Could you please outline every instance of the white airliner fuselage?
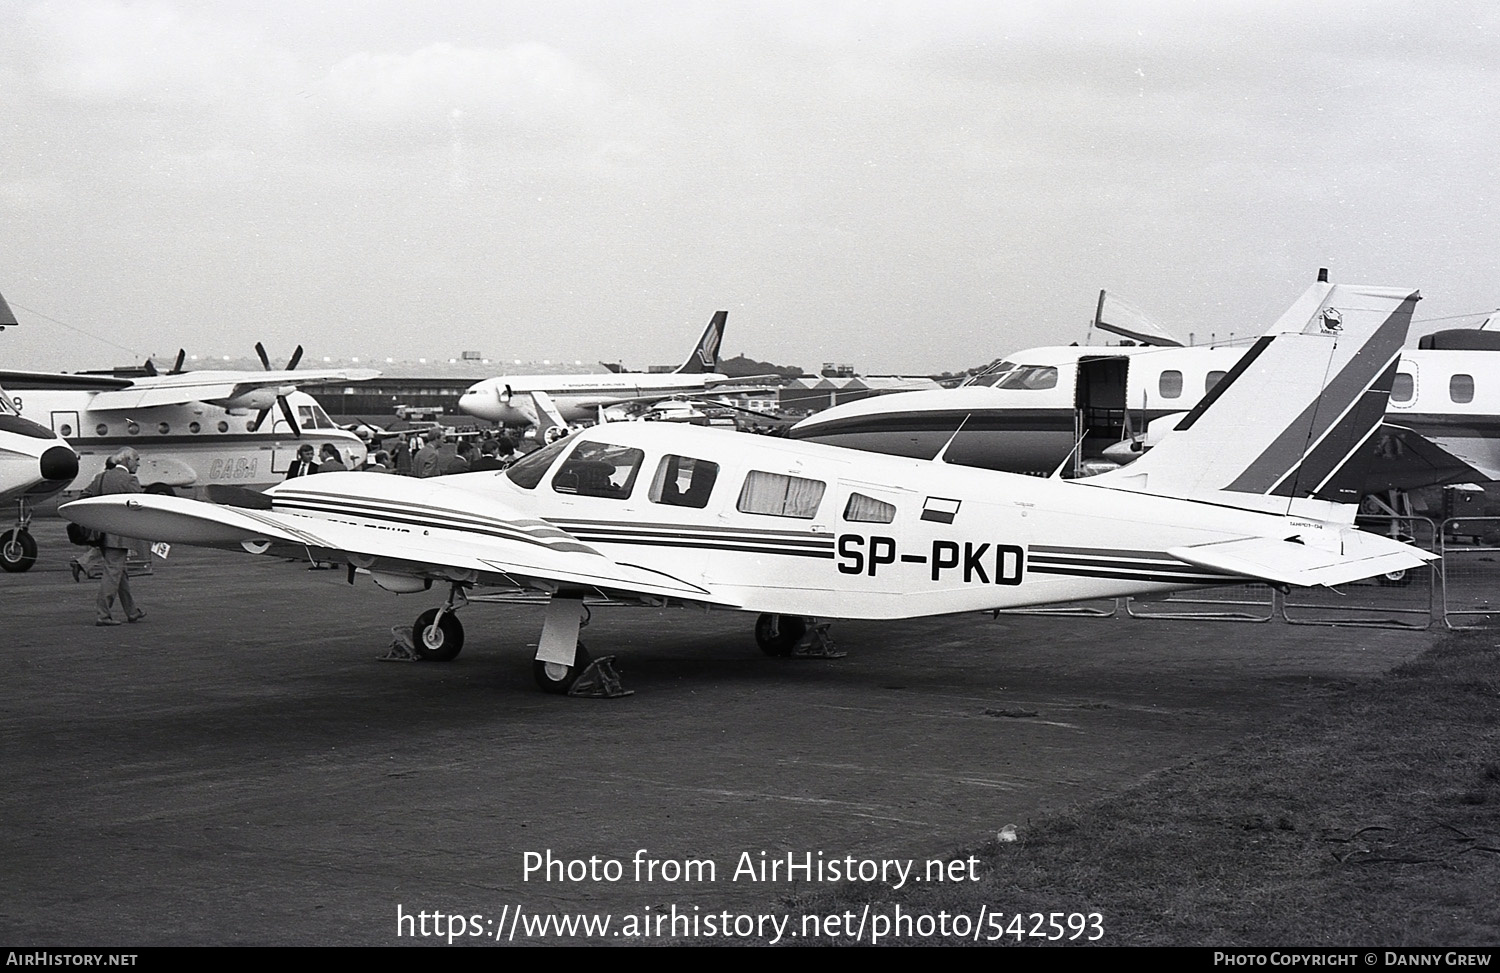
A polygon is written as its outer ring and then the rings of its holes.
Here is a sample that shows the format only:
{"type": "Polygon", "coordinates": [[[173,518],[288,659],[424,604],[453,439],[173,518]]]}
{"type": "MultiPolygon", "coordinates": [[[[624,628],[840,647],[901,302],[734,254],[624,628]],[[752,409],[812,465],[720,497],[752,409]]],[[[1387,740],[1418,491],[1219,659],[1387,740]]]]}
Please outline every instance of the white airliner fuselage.
{"type": "Polygon", "coordinates": [[[600,409],[628,403],[647,403],[677,396],[703,395],[711,385],[730,382],[728,376],[718,373],[599,373],[582,375],[529,375],[503,376],[485,380],[469,388],[460,398],[459,408],[467,414],[507,427],[525,427],[539,423],[532,394],[540,392],[547,396],[565,421],[570,424],[596,421],[600,409]]]}
{"type": "MultiPolygon", "coordinates": [[[[1117,358],[1127,362],[1123,392],[1116,402],[1114,421],[1127,420],[1136,435],[1155,419],[1187,412],[1230,371],[1246,351],[1241,347],[1106,347],[1052,346],[1020,350],[970,384],[952,389],[909,392],[871,397],[831,408],[804,419],[790,430],[791,438],[895,455],[930,459],[947,445],[947,462],[1011,472],[1049,475],[1070,455],[1080,434],[1076,410],[1081,360],[1117,358]]],[[[1371,491],[1500,477],[1500,350],[1407,349],[1402,354],[1385,421],[1408,428],[1474,468],[1402,463],[1406,445],[1392,441],[1389,428],[1378,434],[1374,447],[1385,455],[1371,468],[1371,491]]]]}

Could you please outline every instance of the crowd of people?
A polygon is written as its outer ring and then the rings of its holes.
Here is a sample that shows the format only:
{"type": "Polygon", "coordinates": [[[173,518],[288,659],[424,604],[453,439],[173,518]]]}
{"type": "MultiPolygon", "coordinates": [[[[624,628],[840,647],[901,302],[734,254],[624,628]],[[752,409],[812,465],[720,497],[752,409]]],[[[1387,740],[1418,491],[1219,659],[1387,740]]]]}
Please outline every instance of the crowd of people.
{"type": "MultiPolygon", "coordinates": [[[[379,472],[425,477],[504,469],[520,456],[515,445],[506,435],[487,438],[477,445],[468,440],[457,441],[440,428],[429,432],[404,434],[390,438],[377,445],[372,444],[362,471],[379,472]]],[[[315,459],[311,443],[300,447],[296,461],[288,467],[287,478],[348,469],[336,447],[326,442],[315,459]]]]}

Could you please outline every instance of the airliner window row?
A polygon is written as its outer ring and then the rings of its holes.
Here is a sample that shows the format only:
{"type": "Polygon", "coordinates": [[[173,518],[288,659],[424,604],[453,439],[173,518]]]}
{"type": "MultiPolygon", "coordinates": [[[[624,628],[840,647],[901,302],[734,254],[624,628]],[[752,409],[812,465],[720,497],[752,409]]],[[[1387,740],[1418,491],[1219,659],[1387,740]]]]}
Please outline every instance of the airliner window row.
{"type": "MultiPolygon", "coordinates": [[[[1457,373],[1450,377],[1448,385],[1448,396],[1451,403],[1458,404],[1468,404],[1474,401],[1476,388],[1474,378],[1471,374],[1457,373]]],[[[1389,399],[1393,404],[1402,405],[1410,403],[1415,399],[1415,376],[1407,372],[1398,372],[1395,377],[1389,399]]]]}
{"type": "MultiPolygon", "coordinates": [[[[125,424],[124,430],[128,435],[135,436],[141,434],[141,427],[139,423],[132,421],[125,424]]],[[[112,432],[108,423],[98,423],[95,429],[95,435],[103,438],[112,432]]],[[[171,423],[161,422],[156,425],[156,433],[166,436],[172,432],[171,423]]],[[[197,421],[191,421],[186,428],[191,433],[196,434],[202,431],[202,424],[197,421]]],[[[71,425],[64,424],[57,429],[60,436],[69,437],[73,435],[71,425]]],[[[230,427],[228,422],[221,420],[216,423],[216,428],[219,433],[227,433],[230,427]]],[[[254,431],[255,421],[252,419],[246,422],[246,431],[254,431]]]]}
{"type": "MultiPolygon", "coordinates": [[[[1158,381],[1158,395],[1164,399],[1176,399],[1182,396],[1184,388],[1184,377],[1182,372],[1178,370],[1165,370],[1160,375],[1158,381]]],[[[1204,380],[1203,394],[1208,394],[1224,377],[1227,371],[1221,370],[1214,370],[1207,373],[1204,380]]]]}

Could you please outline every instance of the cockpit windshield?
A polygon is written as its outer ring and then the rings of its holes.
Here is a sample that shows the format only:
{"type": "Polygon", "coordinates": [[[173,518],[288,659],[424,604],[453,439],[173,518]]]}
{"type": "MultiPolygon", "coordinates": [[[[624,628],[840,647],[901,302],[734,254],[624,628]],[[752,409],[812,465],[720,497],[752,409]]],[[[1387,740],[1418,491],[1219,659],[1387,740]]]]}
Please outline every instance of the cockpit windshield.
{"type": "Polygon", "coordinates": [[[336,427],[327,414],[317,403],[309,405],[303,404],[297,407],[299,424],[302,429],[331,429],[336,427]]]}
{"type": "Polygon", "coordinates": [[[542,480],[547,470],[560,453],[573,444],[572,438],[563,438],[528,454],[513,464],[505,470],[505,475],[520,487],[533,490],[542,480]]]}
{"type": "Polygon", "coordinates": [[[1058,380],[1058,369],[1054,366],[1016,364],[1005,360],[998,360],[964,384],[968,386],[980,386],[1007,389],[1042,390],[1056,387],[1058,380]]]}

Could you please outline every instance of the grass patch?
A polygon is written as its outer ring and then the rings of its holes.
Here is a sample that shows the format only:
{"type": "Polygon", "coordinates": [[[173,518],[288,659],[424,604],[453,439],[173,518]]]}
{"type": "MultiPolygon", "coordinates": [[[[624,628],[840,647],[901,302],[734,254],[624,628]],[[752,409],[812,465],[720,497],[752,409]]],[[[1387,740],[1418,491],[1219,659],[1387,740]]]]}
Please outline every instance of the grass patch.
{"type": "MultiPolygon", "coordinates": [[[[901,908],[908,913],[999,913],[1101,912],[1107,945],[1325,946],[1491,946],[1500,941],[1500,651],[1493,633],[1452,634],[1422,656],[1375,681],[1359,684],[1234,746],[1153,776],[1122,794],[1021,826],[1018,840],[954,852],[951,857],[977,856],[984,864],[981,880],[952,886],[922,885],[895,892],[884,886],[850,884],[788,901],[794,925],[801,914],[901,908]]],[[[913,938],[910,944],[935,945],[935,938],[913,938]]]]}

